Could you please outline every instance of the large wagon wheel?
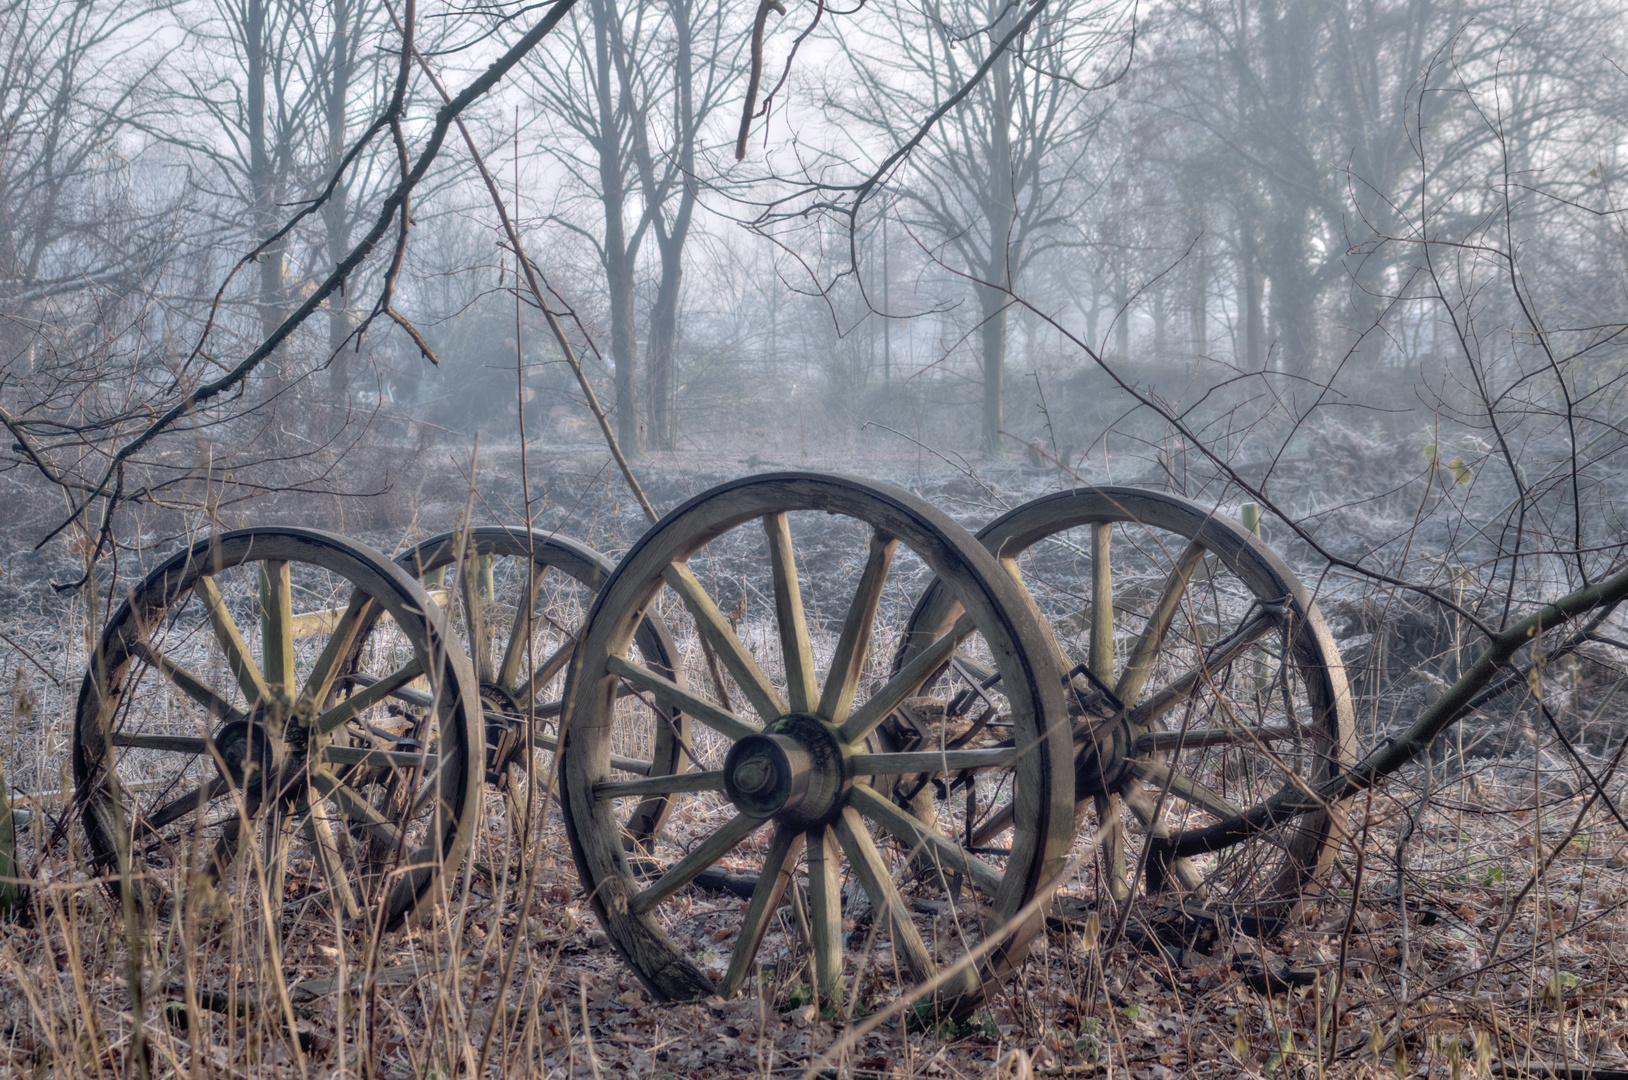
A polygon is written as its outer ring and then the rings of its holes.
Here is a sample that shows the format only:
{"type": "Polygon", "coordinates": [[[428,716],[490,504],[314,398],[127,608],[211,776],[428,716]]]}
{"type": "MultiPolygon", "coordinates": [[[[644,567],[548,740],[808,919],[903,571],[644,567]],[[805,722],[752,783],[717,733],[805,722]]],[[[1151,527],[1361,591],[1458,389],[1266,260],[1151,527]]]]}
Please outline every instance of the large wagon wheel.
{"type": "MultiPolygon", "coordinates": [[[[435,535],[395,557],[396,564],[433,588],[432,596],[447,607],[448,625],[460,636],[479,681],[486,731],[486,780],[498,790],[507,790],[533,750],[553,751],[564,683],[582,619],[615,565],[607,557],[574,540],[538,531],[492,526],[435,535]]],[[[631,776],[672,774],[684,769],[683,746],[688,738],[689,718],[671,707],[659,707],[648,729],[625,732],[612,759],[614,768],[631,776]]],[[[639,624],[634,641],[641,664],[669,679],[684,682],[676,667],[677,649],[664,622],[653,611],[639,624]]],[[[630,841],[645,844],[660,828],[670,800],[654,794],[634,807],[624,825],[630,841]]],[[[347,674],[365,652],[366,642],[359,638],[341,669],[347,674]]]]}
{"type": "MultiPolygon", "coordinates": [[[[655,525],[621,561],[585,624],[569,691],[561,777],[567,825],[582,880],[610,937],[653,993],[664,1000],[736,992],[760,975],[759,955],[768,937],[790,950],[792,925],[808,948],[810,978],[824,1001],[838,999],[854,970],[845,965],[843,916],[866,920],[893,957],[863,959],[883,992],[916,986],[1011,919],[1058,868],[1069,839],[1073,798],[1061,680],[1039,621],[992,557],[947,517],[904,491],[845,478],[800,474],[768,474],[734,482],[697,496],[655,525]],[[1018,781],[1008,793],[1019,822],[1003,846],[970,853],[956,836],[919,824],[872,790],[873,779],[922,767],[914,757],[874,752],[873,730],[955,647],[974,652],[1002,676],[1002,696],[1020,749],[970,752],[967,765],[1007,768],[1018,781]],[[899,576],[936,572],[967,613],[925,652],[925,661],[867,687],[864,669],[891,572],[899,576]],[[650,700],[677,706],[697,720],[693,772],[631,781],[616,776],[610,756],[619,719],[650,700]],[[668,620],[705,638],[721,663],[718,693],[684,689],[626,656],[635,628],[659,598],[670,602],[668,620]],[[671,794],[676,805],[659,850],[677,856],[661,866],[625,856],[616,805],[654,793],[671,794]],[[724,861],[755,883],[744,912],[703,903],[688,887],[705,868],[724,861]],[[913,873],[923,852],[938,864],[936,874],[913,873]],[[773,613],[759,621],[748,608],[754,595],[773,613]],[[780,910],[789,888],[793,898],[789,915],[780,910]]],[[[1041,919],[1011,925],[1009,938],[939,990],[933,1006],[940,1015],[963,1016],[1023,957],[1041,919]]]]}
{"type": "Polygon", "coordinates": [[[365,927],[396,928],[468,849],[481,790],[479,714],[475,681],[464,653],[419,585],[377,552],[331,534],[297,528],[249,528],[203,540],[159,565],[113,614],[79,695],[72,747],[74,781],[91,862],[118,881],[133,881],[143,909],[187,934],[232,910],[276,934],[286,918],[315,906],[365,927]],[[359,637],[370,636],[366,687],[338,687],[338,661],[359,637]],[[388,692],[409,685],[419,687],[418,704],[405,707],[388,692]],[[295,605],[319,610],[296,616],[295,605]]]}
{"type": "MultiPolygon", "coordinates": [[[[1075,721],[1077,818],[1104,826],[1098,883],[1118,901],[1136,889],[1193,893],[1213,910],[1233,912],[1240,924],[1268,930],[1295,914],[1336,850],[1338,806],[1266,829],[1231,831],[1227,847],[1183,859],[1170,859],[1170,844],[1203,828],[1232,820],[1284,788],[1310,790],[1354,761],[1353,711],[1338,651],[1307,590],[1282,560],[1242,526],[1182,497],[1130,488],[1110,487],[1058,493],[1020,506],[987,525],[977,537],[1008,566],[1049,620],[1070,682],[1070,711],[1075,721]]],[[[948,704],[947,718],[923,725],[901,710],[884,730],[902,750],[969,745],[964,716],[985,708],[981,695],[992,673],[958,655],[933,685],[934,700],[948,704]]],[[[907,664],[959,614],[955,600],[935,582],[911,616],[898,664],[907,664]]],[[[969,805],[979,812],[977,785],[999,784],[1001,778],[933,775],[939,792],[965,786],[969,805]]],[[[931,811],[934,786],[906,776],[896,791],[923,816],[931,811]]],[[[976,839],[1003,826],[998,811],[964,825],[976,839]]],[[[1002,733],[986,729],[981,741],[995,742],[1002,733]]]]}

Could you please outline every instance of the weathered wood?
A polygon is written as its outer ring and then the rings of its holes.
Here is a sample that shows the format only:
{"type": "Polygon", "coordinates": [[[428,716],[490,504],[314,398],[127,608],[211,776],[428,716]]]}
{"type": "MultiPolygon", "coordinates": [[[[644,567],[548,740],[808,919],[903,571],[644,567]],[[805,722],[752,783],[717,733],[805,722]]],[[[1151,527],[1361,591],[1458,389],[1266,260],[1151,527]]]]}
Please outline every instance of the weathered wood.
{"type": "Polygon", "coordinates": [[[323,796],[333,800],[345,817],[363,826],[366,831],[391,849],[399,849],[402,841],[402,834],[395,824],[385,817],[364,798],[326,769],[314,768],[310,772],[312,784],[323,796]]]}
{"type": "Polygon", "coordinates": [[[852,713],[840,728],[841,737],[849,743],[860,743],[895,709],[916,693],[927,678],[945,664],[959,643],[976,628],[970,614],[963,613],[947,633],[918,653],[892,676],[889,681],[852,713]]]}
{"type": "MultiPolygon", "coordinates": [[[[1170,832],[1167,824],[1157,812],[1159,808],[1154,799],[1136,783],[1127,786],[1121,794],[1123,802],[1140,824],[1145,834],[1158,840],[1168,840],[1170,832]]],[[[1203,878],[1191,860],[1184,858],[1170,859],[1167,871],[1175,876],[1183,889],[1189,892],[1197,892],[1202,886],[1203,878]]]]}
{"type": "Polygon", "coordinates": [[[715,603],[686,565],[676,561],[664,573],[665,580],[678,594],[694,620],[698,631],[707,639],[758,715],[766,723],[786,714],[789,708],[755,659],[740,641],[715,603]]]}
{"type": "Polygon", "coordinates": [[[319,755],[321,760],[327,763],[343,765],[357,765],[395,770],[422,768],[434,768],[438,763],[438,755],[428,751],[397,751],[330,745],[322,748],[319,755]]]}
{"type": "Polygon", "coordinates": [[[851,767],[854,775],[907,775],[921,773],[953,773],[965,770],[981,770],[1009,767],[1021,754],[1016,748],[1006,747],[991,749],[898,752],[890,753],[856,754],[851,759],[851,767]]]}
{"type": "Polygon", "coordinates": [[[1315,729],[1303,728],[1298,731],[1281,727],[1217,728],[1191,729],[1185,732],[1169,731],[1145,732],[1137,736],[1132,744],[1133,750],[1140,753],[1189,750],[1221,746],[1243,745],[1247,746],[1295,739],[1310,740],[1319,734],[1315,729]]]}
{"type": "MultiPolygon", "coordinates": [[[[1138,804],[1128,805],[1165,868],[1175,870],[1164,878],[1192,888],[1197,866],[1171,857],[1248,841],[1273,845],[1271,858],[1206,861],[1207,871],[1229,876],[1214,883],[1223,895],[1246,897],[1277,915],[1290,913],[1333,856],[1337,803],[1319,804],[1291,829],[1256,838],[1263,826],[1242,824],[1246,820],[1266,821],[1299,798],[1300,785],[1332,776],[1354,758],[1354,720],[1338,651],[1303,582],[1247,528],[1181,496],[1120,486],[1076,489],[1042,497],[990,521],[978,537],[988,550],[1013,559],[1052,536],[1086,526],[1092,530],[1092,548],[1089,670],[1126,698],[1129,752],[1136,755],[1170,752],[1176,746],[1171,733],[1154,730],[1163,715],[1209,690],[1226,693],[1225,669],[1271,633],[1279,634],[1284,664],[1293,668],[1306,739],[1315,749],[1295,759],[1308,764],[1307,775],[1290,778],[1270,749],[1246,738],[1232,745],[1283,779],[1283,788],[1238,821],[1176,831],[1158,822],[1142,822],[1138,804]],[[1203,651],[1184,635],[1180,660],[1191,668],[1150,694],[1145,673],[1159,668],[1171,622],[1203,563],[1204,552],[1215,559],[1214,571],[1231,573],[1259,603],[1242,623],[1203,651]],[[1110,530],[1138,531],[1122,562],[1164,549],[1173,535],[1186,543],[1117,681],[1110,660],[1112,583],[1110,530]],[[1238,875],[1260,874],[1253,882],[1238,875]]],[[[915,640],[946,624],[955,607],[943,586],[935,582],[925,591],[905,630],[915,640]]],[[[1110,829],[1103,846],[1119,845],[1123,817],[1110,792],[1081,791],[1110,829]]],[[[1210,734],[1185,745],[1174,766],[1177,774],[1215,758],[1196,742],[1219,738],[1210,734]]],[[[1105,853],[1110,891],[1119,894],[1125,859],[1105,853]]],[[[1002,813],[978,828],[973,843],[984,844],[1012,819],[1002,813]]],[[[1182,784],[1197,800],[1203,791],[1182,784]]],[[[1081,720],[1081,731],[1101,720],[1081,720]]]]}
{"type": "Polygon", "coordinates": [[[719,988],[721,996],[730,997],[739,992],[755,968],[755,961],[764,936],[791,880],[804,845],[804,834],[794,829],[777,827],[736,937],[729,966],[719,988]]]}
{"type": "Polygon", "coordinates": [[[490,580],[485,576],[491,573],[491,565],[488,557],[483,568],[481,558],[467,552],[460,569],[460,590],[464,608],[466,631],[466,648],[474,665],[477,679],[484,683],[493,682],[495,672],[491,653],[492,647],[485,610],[491,601],[490,580]]]}
{"type": "Polygon", "coordinates": [[[873,532],[869,544],[866,563],[849,606],[817,709],[820,715],[839,728],[848,717],[869,650],[873,628],[897,544],[895,539],[873,532]]]}
{"type": "Polygon", "coordinates": [[[1134,644],[1124,670],[1115,684],[1115,694],[1125,705],[1134,705],[1139,697],[1174,616],[1186,592],[1189,581],[1206,554],[1204,547],[1196,541],[1191,541],[1184,549],[1167,577],[1153,610],[1134,644]]]}
{"type": "Polygon", "coordinates": [[[210,715],[224,722],[243,718],[243,713],[190,672],[153,648],[145,641],[138,641],[131,644],[131,652],[158,670],[181,691],[204,708],[210,715]]]}
{"type": "Polygon", "coordinates": [[[1144,759],[1131,759],[1129,766],[1133,773],[1150,784],[1163,789],[1167,788],[1170,795],[1181,799],[1190,805],[1224,819],[1240,816],[1244,813],[1243,809],[1222,796],[1161,762],[1144,759]]]}
{"type": "MultiPolygon", "coordinates": [[[[961,633],[980,632],[1011,708],[1013,738],[1033,751],[1011,765],[1021,809],[1000,880],[987,906],[970,915],[998,920],[1015,912],[1062,863],[1072,803],[1069,733],[1063,715],[1061,676],[1044,645],[1045,633],[1014,581],[951,520],[907,493],[845,478],[803,474],[753,477],[714,489],[664,517],[632,547],[607,583],[580,638],[569,701],[562,718],[568,732],[561,750],[560,787],[580,876],[606,931],[657,996],[692,997],[718,991],[700,972],[691,952],[668,935],[669,907],[654,911],[649,886],[641,891],[612,803],[595,796],[610,776],[609,757],[621,722],[615,697],[633,659],[627,650],[631,629],[666,586],[675,589],[760,718],[777,719],[789,710],[686,566],[704,546],[734,529],[759,526],[765,518],[802,511],[838,512],[867,526],[867,535],[893,539],[948,579],[968,618],[961,633]]],[[[856,694],[893,541],[878,538],[865,564],[872,567],[849,607],[839,657],[814,708],[839,714],[856,694]]],[[[883,871],[881,910],[903,917],[894,942],[900,958],[925,971],[933,963],[896,889],[883,871]]],[[[1019,924],[1006,947],[983,966],[992,979],[1002,976],[1019,960],[1043,919],[1019,924]]],[[[981,1000],[983,983],[976,979],[940,996],[944,1016],[966,1016],[981,1000]]],[[[802,832],[829,820],[822,800],[784,811],[776,826],[802,832]]],[[[869,747],[854,738],[855,705],[836,734],[844,760],[869,747]]],[[[738,987],[750,972],[747,940],[738,943],[727,989],[738,987]]],[[[861,721],[860,737],[867,740],[893,706],[876,701],[877,716],[861,721]]],[[[714,852],[691,852],[683,881],[692,881],[714,852]]],[[[825,948],[826,980],[840,982],[840,953],[825,948]]],[[[772,896],[772,858],[752,891],[765,898],[772,896]]],[[[818,754],[804,766],[821,786],[831,779],[818,754]]],[[[677,704],[674,693],[647,679],[651,697],[677,704]]],[[[953,616],[919,645],[930,646],[957,622],[953,616]]],[[[867,834],[852,845],[881,863],[867,834]]],[[[955,648],[955,639],[937,644],[939,668],[955,648]]],[[[759,849],[743,847],[736,857],[758,863],[759,849]]],[[[721,709],[741,726],[748,722],[745,706],[739,716],[721,709]]],[[[677,884],[676,865],[658,883],[677,884]]],[[[839,835],[837,846],[851,864],[854,858],[839,835]]],[[[896,684],[883,692],[888,698],[907,692],[896,684]]],[[[854,797],[844,785],[836,787],[839,800],[854,797]]],[[[702,842],[726,847],[715,835],[702,842]]]]}
{"type": "Polygon", "coordinates": [[[819,696],[813,654],[800,591],[795,555],[786,514],[777,513],[764,516],[763,523],[768,540],[776,613],[787,687],[788,707],[791,712],[807,713],[815,709],[819,696]]]}
{"type": "Polygon", "coordinates": [[[1202,665],[1154,693],[1130,710],[1128,721],[1135,726],[1148,726],[1191,695],[1204,683],[1210,681],[1251,646],[1277,627],[1275,617],[1260,613],[1214,647],[1206,656],[1202,665]]]}
{"type": "Polygon", "coordinates": [[[205,753],[208,748],[208,741],[202,737],[139,733],[131,734],[116,730],[111,736],[112,746],[157,750],[186,755],[196,755],[205,753]]]}
{"type": "Polygon", "coordinates": [[[416,657],[392,673],[379,679],[318,716],[312,723],[313,732],[320,735],[330,733],[362,712],[384,700],[423,674],[423,665],[416,657]]]}
{"type": "Polygon", "coordinates": [[[1131,891],[1126,850],[1126,836],[1118,793],[1100,793],[1093,796],[1099,832],[1098,856],[1102,860],[1103,874],[1108,892],[1114,901],[1122,903],[1128,899],[1131,891]]]}
{"type": "Polygon", "coordinates": [[[764,820],[737,813],[731,819],[711,833],[664,873],[659,879],[632,898],[629,911],[636,915],[651,911],[659,903],[691,882],[700,872],[718,861],[764,824],[764,820]]]}
{"type": "Polygon", "coordinates": [[[536,600],[547,568],[528,560],[525,576],[525,583],[518,598],[506,644],[497,670],[496,681],[505,688],[516,687],[521,666],[527,658],[534,632],[536,600]]]}
{"type": "Polygon", "coordinates": [[[268,560],[260,564],[260,591],[262,674],[269,685],[281,686],[286,694],[292,696],[296,677],[292,623],[292,588],[289,563],[285,560],[268,560]]]}
{"type": "MultiPolygon", "coordinates": [[[[187,774],[209,750],[208,740],[157,728],[163,709],[129,708],[111,745],[102,709],[144,678],[141,668],[157,668],[160,677],[222,721],[241,721],[247,713],[146,643],[146,628],[183,625],[175,616],[192,597],[198,599],[212,631],[201,640],[213,647],[252,706],[276,700],[308,716],[354,666],[354,651],[367,627],[393,622],[415,657],[403,674],[427,680],[434,742],[426,752],[435,769],[433,846],[412,853],[365,919],[394,929],[429,892],[442,869],[457,866],[469,844],[481,795],[481,723],[472,671],[460,650],[425,613],[431,602],[417,582],[372,550],[330,534],[295,527],[234,530],[202,541],[161,562],[111,615],[100,646],[106,663],[91,672],[74,721],[74,784],[85,805],[86,851],[96,868],[118,866],[121,850],[130,850],[137,873],[147,874],[146,859],[171,859],[175,844],[206,850],[204,879],[235,889],[226,871],[248,846],[262,850],[264,900],[281,911],[283,860],[292,845],[305,844],[329,876],[356,882],[374,871],[361,864],[370,845],[333,844],[310,813],[325,797],[298,784],[337,781],[330,770],[290,769],[283,779],[293,784],[273,806],[261,807],[258,784],[241,793],[247,818],[223,810],[222,801],[235,798],[229,781],[216,775],[199,784],[187,774]],[[350,595],[336,620],[297,700],[294,644],[300,625],[292,613],[292,584],[301,578],[306,565],[349,587],[350,595]],[[230,612],[233,604],[255,607],[259,624],[258,657],[252,655],[230,612]],[[121,784],[115,777],[129,754],[144,755],[138,775],[167,774],[152,782],[121,784]],[[166,829],[181,836],[130,847],[131,828],[145,836],[166,829]],[[152,806],[146,791],[179,793],[152,806]],[[223,598],[228,582],[236,592],[223,598]]],[[[379,834],[387,826],[399,838],[424,806],[369,809],[363,796],[335,789],[337,797],[379,834]]],[[[395,673],[324,716],[330,732],[389,692],[407,692],[395,673]]],[[[402,767],[417,752],[338,747],[336,756],[367,768],[402,767]]],[[[325,731],[312,730],[308,745],[313,765],[322,761],[325,731]]],[[[186,910],[185,898],[178,896],[154,917],[186,910]]],[[[253,891],[236,896],[234,902],[261,904],[253,891]]]]}
{"type": "Polygon", "coordinates": [[[358,920],[364,915],[353,890],[339,854],[337,842],[325,810],[320,804],[312,807],[309,817],[313,846],[316,850],[318,862],[327,881],[330,893],[338,899],[340,911],[347,920],[358,920]]]}
{"type": "Polygon", "coordinates": [[[835,831],[850,864],[877,912],[888,917],[890,938],[896,951],[902,953],[913,978],[917,983],[926,982],[936,973],[936,964],[913,922],[910,909],[901,896],[857,811],[849,806],[836,822],[835,831]]]}
{"type": "Polygon", "coordinates": [[[216,638],[230,670],[251,706],[267,700],[266,684],[262,674],[252,660],[249,649],[226,605],[218,587],[210,576],[205,575],[198,578],[194,590],[202,601],[216,638]]]}
{"type": "MultiPolygon", "coordinates": [[[[290,625],[292,637],[298,640],[320,635],[333,633],[340,625],[341,620],[349,609],[348,605],[294,614],[290,625]]],[[[443,609],[450,603],[452,594],[450,590],[438,587],[428,589],[428,597],[443,609]]],[[[383,621],[393,621],[385,614],[383,621]]]]}
{"type": "Polygon", "coordinates": [[[1002,874],[998,869],[968,851],[934,827],[922,822],[866,787],[855,787],[850,804],[863,815],[891,833],[907,849],[924,849],[945,872],[964,874],[977,890],[987,897],[993,897],[1001,885],[1002,874]]]}
{"type": "Polygon", "coordinates": [[[722,771],[703,771],[671,775],[662,775],[634,781],[608,781],[595,785],[595,793],[598,798],[607,799],[685,792],[724,791],[724,779],[722,771]]]}
{"type": "Polygon", "coordinates": [[[758,727],[698,697],[669,679],[639,664],[614,655],[606,659],[606,669],[659,699],[683,711],[692,718],[734,741],[762,730],[758,727]]]}
{"type": "Polygon", "coordinates": [[[1111,561],[1111,546],[1113,524],[1099,521],[1091,526],[1092,582],[1090,596],[1090,630],[1088,663],[1091,671],[1106,685],[1114,685],[1114,597],[1111,561]]]}
{"type": "Polygon", "coordinates": [[[819,1002],[829,1007],[839,1007],[843,996],[843,954],[841,896],[842,881],[840,844],[834,830],[823,826],[807,833],[809,878],[808,899],[809,952],[811,957],[812,980],[819,1002]]]}

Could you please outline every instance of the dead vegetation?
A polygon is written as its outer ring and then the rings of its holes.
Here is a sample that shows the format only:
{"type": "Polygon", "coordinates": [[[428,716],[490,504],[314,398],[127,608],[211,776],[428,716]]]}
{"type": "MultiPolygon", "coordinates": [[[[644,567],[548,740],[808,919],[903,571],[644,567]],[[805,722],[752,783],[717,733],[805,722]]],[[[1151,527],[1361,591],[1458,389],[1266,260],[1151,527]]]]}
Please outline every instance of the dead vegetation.
{"type": "MultiPolygon", "coordinates": [[[[889,994],[862,973],[892,963],[890,949],[861,919],[844,925],[852,987],[842,1010],[820,1009],[790,909],[770,931],[755,977],[737,1000],[653,1003],[600,929],[580,889],[542,755],[513,802],[490,792],[475,847],[447,896],[406,932],[381,936],[348,929],[317,898],[274,939],[240,912],[219,912],[216,949],[183,951],[159,934],[129,935],[126,910],[86,874],[77,826],[63,817],[65,731],[84,658],[84,613],[66,601],[51,624],[7,618],[6,700],[14,721],[1,748],[22,811],[21,862],[33,885],[21,918],[0,928],[0,1069],[17,1075],[356,1076],[498,1075],[688,1077],[1222,1076],[1611,1075],[1628,1067],[1628,825],[1622,818],[1624,734],[1619,651],[1595,642],[1523,689],[1491,703],[1378,788],[1353,800],[1326,888],[1294,926],[1264,941],[1199,909],[1137,902],[1110,949],[1119,910],[1096,892],[1093,858],[1014,979],[968,1022],[931,1028],[907,1013],[850,1042],[848,1036],[889,994]]],[[[1420,604],[1329,592],[1322,601],[1353,673],[1362,750],[1378,745],[1458,675],[1475,650],[1462,626],[1420,604]]],[[[638,519],[603,488],[562,485],[538,502],[612,551],[638,530],[638,519]]],[[[724,957],[747,902],[723,880],[683,894],[682,922],[698,948],[712,935],[724,957]]],[[[840,579],[846,568],[814,542],[805,549],[811,577],[840,579]]],[[[760,601],[726,577],[719,595],[741,597],[744,618],[760,601]]],[[[679,847],[705,823],[677,818],[668,829],[679,847]]],[[[883,616],[896,629],[909,605],[900,599],[883,616]]],[[[1001,494],[1019,502],[1026,479],[1017,474],[1001,494]]],[[[674,489],[707,487],[707,478],[673,478],[674,489]]],[[[692,641],[680,644],[693,666],[703,662],[692,641]]]]}

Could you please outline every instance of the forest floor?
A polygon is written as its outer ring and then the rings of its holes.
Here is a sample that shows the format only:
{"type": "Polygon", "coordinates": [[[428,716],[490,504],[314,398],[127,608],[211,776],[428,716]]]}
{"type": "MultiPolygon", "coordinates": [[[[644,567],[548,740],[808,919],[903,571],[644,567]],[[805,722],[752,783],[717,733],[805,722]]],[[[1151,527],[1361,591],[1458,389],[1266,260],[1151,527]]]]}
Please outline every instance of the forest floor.
{"type": "MultiPolygon", "coordinates": [[[[863,991],[835,1009],[813,1000],[791,935],[742,998],[655,1003],[617,954],[580,890],[557,807],[522,832],[498,795],[453,897],[422,926],[388,937],[357,972],[352,949],[319,944],[291,949],[275,978],[216,972],[210,985],[184,987],[158,943],[145,944],[141,1007],[133,1007],[124,912],[103,888],[88,888],[69,844],[48,832],[61,808],[42,798],[19,846],[23,872],[50,883],[33,891],[33,924],[0,926],[0,1071],[17,1075],[138,1075],[133,1050],[138,1028],[156,1074],[199,1076],[430,1076],[490,1074],[572,1077],[1102,1077],[1434,1075],[1628,1076],[1628,824],[1618,812],[1628,785],[1618,768],[1624,734],[1620,707],[1608,711],[1615,664],[1597,656],[1564,673],[1569,750],[1517,708],[1483,714],[1430,760],[1417,761],[1353,804],[1322,889],[1295,924],[1267,941],[1138,901],[1126,912],[1108,902],[1054,917],[1017,972],[970,1021],[925,1029],[910,1013],[875,1023],[863,991]],[[231,987],[258,984],[251,1000],[231,987]]],[[[73,553],[59,546],[34,554],[14,548],[4,561],[5,677],[14,722],[0,743],[12,789],[43,793],[66,786],[68,720],[83,668],[84,610],[47,587],[72,575],[73,553]]],[[[517,521],[528,504],[511,457],[484,453],[472,486],[456,466],[388,501],[264,503],[265,515],[353,532],[388,550],[452,526],[472,506],[474,520],[517,521]]],[[[1385,632],[1360,596],[1330,589],[1324,605],[1353,665],[1366,748],[1415,712],[1448,671],[1404,640],[1388,643],[1389,668],[1375,659],[1385,632]]],[[[535,520],[616,555],[645,527],[602,454],[535,455],[529,503],[535,520]]],[[[900,458],[882,470],[971,526],[1057,485],[1057,471],[1013,465],[975,471],[900,458]]],[[[697,468],[678,460],[650,474],[646,488],[660,510],[733,475],[778,464],[746,458],[697,468]]],[[[692,887],[686,901],[727,939],[746,902],[736,895],[692,887]]],[[[852,935],[850,965],[891,962],[860,929],[852,935]]],[[[1157,481],[1128,465],[1123,483],[1157,481]]]]}

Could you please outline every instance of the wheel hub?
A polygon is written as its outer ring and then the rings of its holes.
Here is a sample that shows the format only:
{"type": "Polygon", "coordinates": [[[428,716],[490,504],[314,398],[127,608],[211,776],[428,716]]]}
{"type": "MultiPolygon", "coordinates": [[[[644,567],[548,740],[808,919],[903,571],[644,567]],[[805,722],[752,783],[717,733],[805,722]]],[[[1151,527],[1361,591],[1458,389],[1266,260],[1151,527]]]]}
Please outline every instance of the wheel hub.
{"type": "Polygon", "coordinates": [[[798,827],[811,827],[835,819],[853,782],[844,750],[833,729],[816,715],[793,714],[772,722],[763,732],[738,740],[728,753],[723,768],[725,788],[730,799],[743,814],[757,818],[775,818],[798,827]]]}
{"type": "Polygon", "coordinates": [[[503,774],[510,763],[519,759],[524,748],[523,725],[525,712],[515,696],[497,683],[483,682],[479,688],[485,727],[487,782],[494,784],[504,783],[503,774]]]}
{"type": "Polygon", "coordinates": [[[275,743],[257,713],[254,718],[232,721],[225,724],[216,732],[213,742],[219,757],[217,768],[227,780],[240,789],[259,786],[276,773],[278,755],[275,743]]]}
{"type": "Polygon", "coordinates": [[[1128,724],[1117,718],[1077,732],[1076,741],[1081,744],[1076,756],[1076,799],[1116,791],[1127,776],[1131,741],[1128,724]]]}

